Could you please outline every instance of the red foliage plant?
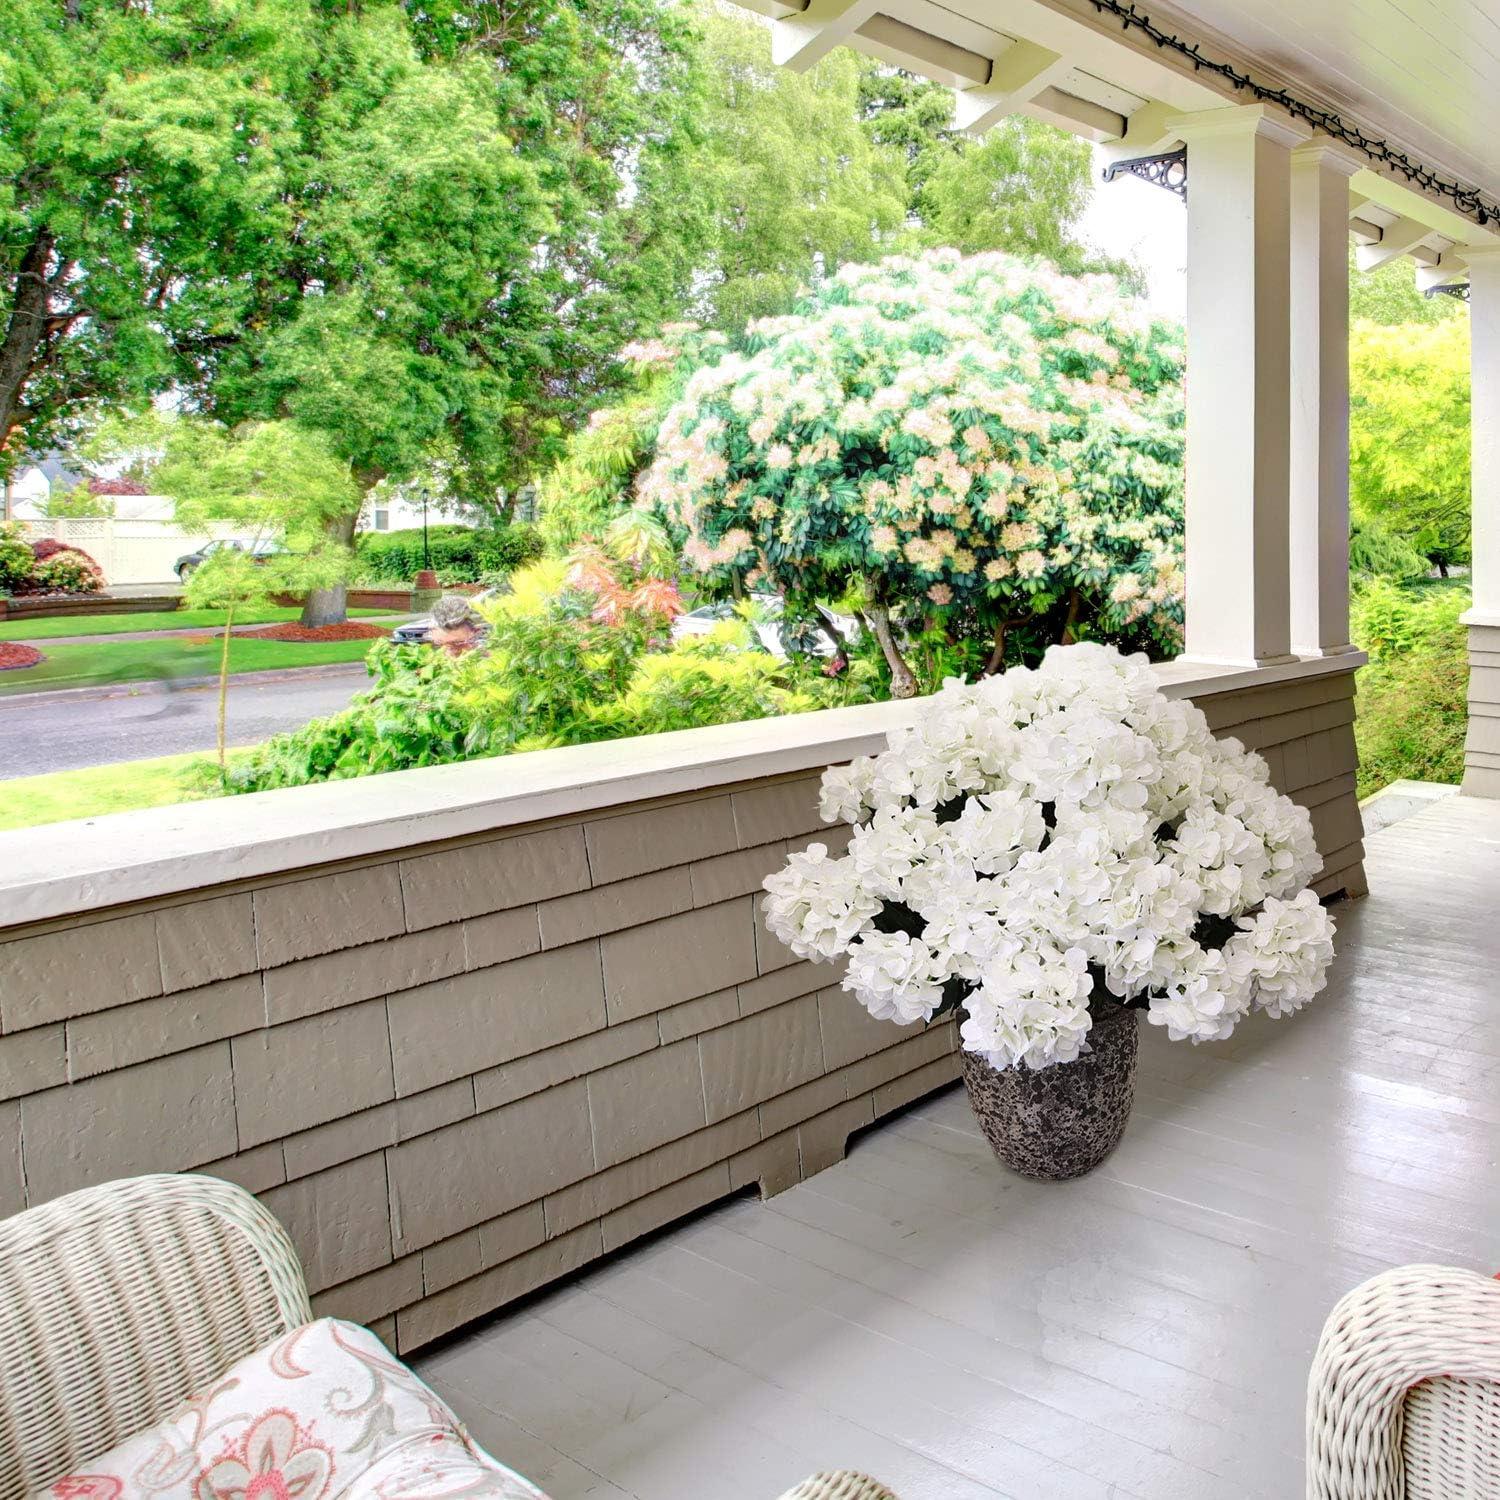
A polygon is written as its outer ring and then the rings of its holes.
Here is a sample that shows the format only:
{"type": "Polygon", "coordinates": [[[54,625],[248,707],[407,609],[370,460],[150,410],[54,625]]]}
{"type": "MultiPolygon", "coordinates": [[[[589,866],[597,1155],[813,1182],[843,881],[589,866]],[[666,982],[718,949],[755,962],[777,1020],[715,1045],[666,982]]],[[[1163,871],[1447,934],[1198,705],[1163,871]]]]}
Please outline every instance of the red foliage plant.
{"type": "Polygon", "coordinates": [[[140,496],[150,493],[145,484],[139,480],[126,477],[117,478],[90,478],[87,485],[89,493],[94,495],[117,496],[140,496]]]}
{"type": "Polygon", "coordinates": [[[62,552],[71,552],[83,557],[91,569],[103,576],[102,571],[96,561],[84,549],[50,538],[42,538],[30,544],[35,559],[40,563],[62,552]]]}

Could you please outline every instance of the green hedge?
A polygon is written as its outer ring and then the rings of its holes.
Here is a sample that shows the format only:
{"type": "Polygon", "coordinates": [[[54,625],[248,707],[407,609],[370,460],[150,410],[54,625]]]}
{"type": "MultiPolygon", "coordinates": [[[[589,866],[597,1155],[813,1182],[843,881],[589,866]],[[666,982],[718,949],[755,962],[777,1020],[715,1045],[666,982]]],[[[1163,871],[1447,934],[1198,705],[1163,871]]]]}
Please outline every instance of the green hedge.
{"type": "MultiPolygon", "coordinates": [[[[536,528],[521,522],[503,528],[481,529],[445,524],[428,528],[431,568],[455,581],[477,581],[484,573],[509,572],[541,557],[544,545],[536,528]]],[[[420,528],[362,535],[357,544],[358,567],[356,580],[397,578],[412,581],[423,566],[423,536],[420,528]]]]}

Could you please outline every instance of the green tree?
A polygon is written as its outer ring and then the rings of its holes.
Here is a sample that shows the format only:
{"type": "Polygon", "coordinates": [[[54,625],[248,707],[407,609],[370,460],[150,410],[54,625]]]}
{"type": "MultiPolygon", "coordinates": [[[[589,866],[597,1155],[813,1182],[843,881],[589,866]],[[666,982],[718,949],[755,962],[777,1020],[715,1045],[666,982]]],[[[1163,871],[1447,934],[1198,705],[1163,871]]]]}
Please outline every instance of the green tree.
{"type": "Polygon", "coordinates": [[[1444,319],[1436,323],[1387,326],[1369,322],[1355,323],[1351,336],[1351,496],[1356,521],[1372,522],[1410,545],[1446,573],[1449,565],[1467,560],[1470,534],[1470,390],[1468,325],[1465,319],[1444,319]]]}
{"type": "MultiPolygon", "coordinates": [[[[687,294],[702,233],[701,197],[686,154],[699,75],[692,23],[676,0],[440,0],[419,10],[398,0],[159,0],[146,10],[89,0],[22,0],[0,24],[0,118],[0,265],[13,303],[0,359],[0,429],[30,448],[77,425],[91,405],[177,385],[189,405],[227,423],[289,419],[322,432],[364,490],[441,461],[463,498],[488,503],[541,468],[567,428],[619,376],[613,353],[631,334],[673,312],[687,294]]],[[[343,617],[341,587],[309,596],[309,624],[343,617]]],[[[358,510],[329,521],[334,542],[348,543],[358,510]]]]}
{"type": "Polygon", "coordinates": [[[306,54],[281,34],[302,27],[295,0],[154,0],[150,7],[89,0],[8,0],[0,9],[0,478],[11,473],[26,453],[67,446],[101,406],[163,389],[173,377],[173,342],[183,329],[216,330],[214,299],[200,297],[197,277],[208,267],[226,284],[254,269],[267,233],[289,234],[292,222],[279,203],[273,147],[289,112],[265,65],[280,51],[306,54]]]}
{"type": "Polygon", "coordinates": [[[173,499],[177,520],[189,533],[204,533],[227,522],[241,546],[215,548],[190,577],[184,594],[188,607],[224,610],[219,683],[217,743],[221,778],[227,773],[225,741],[230,640],[236,617],[284,592],[311,592],[342,580],[347,566],[341,549],[329,541],[329,523],[357,503],[359,490],[347,464],[323,434],[285,422],[249,423],[234,431],[201,419],[184,418],[165,424],[165,453],[155,475],[158,488],[173,499]]]}
{"type": "Polygon", "coordinates": [[[922,246],[951,246],[969,254],[996,250],[1048,259],[1072,275],[1100,270],[1114,275],[1136,293],[1144,293],[1144,276],[1136,264],[1104,255],[1076,238],[1077,228],[1095,187],[1091,150],[1085,141],[1053,126],[1021,116],[1008,117],[977,138],[952,130],[953,95],[942,85],[867,60],[861,65],[860,98],[866,129],[877,143],[900,152],[907,166],[907,233],[922,246]]]}
{"type": "MultiPolygon", "coordinates": [[[[287,418],[324,434],[366,495],[381,480],[402,481],[440,457],[467,498],[485,498],[528,478],[556,449],[565,428],[618,374],[612,357],[623,333],[662,316],[686,290],[685,223],[692,215],[669,194],[691,80],[682,53],[691,39],[672,0],[641,0],[614,6],[567,0],[437,6],[410,23],[403,6],[368,1],[349,12],[317,12],[316,68],[298,87],[297,127],[287,146],[287,195],[297,232],[276,246],[276,264],[245,289],[225,284],[226,301],[239,297],[230,347],[206,353],[205,404],[222,421],[287,418]]],[[[344,618],[344,590],[338,585],[310,593],[303,620],[313,624],[344,618]]],[[[332,541],[347,548],[360,505],[329,521],[332,541]]]]}
{"type": "Polygon", "coordinates": [[[905,221],[905,167],[896,149],[875,143],[860,122],[860,82],[864,64],[842,48],[801,74],[772,63],[769,31],[763,24],[714,11],[704,16],[704,63],[712,84],[701,115],[702,144],[695,163],[714,211],[713,237],[705,255],[703,300],[706,319],[719,328],[741,327],[749,318],[785,312],[801,289],[845,262],[869,259],[905,221]]]}
{"type": "Polygon", "coordinates": [[[1456,299],[1442,295],[1428,296],[1417,290],[1412,264],[1403,256],[1369,272],[1359,271],[1352,245],[1349,252],[1350,280],[1350,316],[1353,321],[1366,321],[1385,325],[1441,323],[1464,318],[1463,304],[1456,299]]]}
{"type": "Polygon", "coordinates": [[[40,507],[41,513],[49,518],[94,518],[109,517],[115,515],[116,503],[113,496],[95,493],[86,479],[65,490],[54,490],[40,507]]]}

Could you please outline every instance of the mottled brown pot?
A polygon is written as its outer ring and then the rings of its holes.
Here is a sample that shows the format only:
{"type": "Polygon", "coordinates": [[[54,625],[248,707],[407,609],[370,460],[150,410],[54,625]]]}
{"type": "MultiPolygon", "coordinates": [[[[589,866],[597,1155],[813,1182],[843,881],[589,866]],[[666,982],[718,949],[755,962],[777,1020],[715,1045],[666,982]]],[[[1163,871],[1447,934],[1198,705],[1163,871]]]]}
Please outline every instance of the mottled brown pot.
{"type": "Polygon", "coordinates": [[[966,1050],[961,1051],[963,1074],[971,1104],[985,1137],[1001,1162],[1023,1176],[1046,1180],[1063,1180],[1083,1175],[1103,1161],[1121,1139],[1132,1107],[1138,1042],[1136,1011],[1110,1004],[1097,1011],[1089,1035],[1091,1051],[1070,1062],[1035,1071],[1028,1069],[997,1070],[982,1058],[966,1050]]]}

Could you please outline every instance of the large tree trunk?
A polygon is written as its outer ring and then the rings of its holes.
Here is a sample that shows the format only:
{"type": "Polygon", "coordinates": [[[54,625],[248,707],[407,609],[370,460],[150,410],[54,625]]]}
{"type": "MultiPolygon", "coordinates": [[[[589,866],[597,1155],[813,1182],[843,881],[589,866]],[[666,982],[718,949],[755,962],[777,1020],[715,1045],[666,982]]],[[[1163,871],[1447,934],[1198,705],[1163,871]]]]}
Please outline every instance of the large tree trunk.
{"type": "Polygon", "coordinates": [[[49,273],[54,245],[50,232],[43,230],[37,233],[25,252],[16,273],[10,308],[0,346],[0,444],[6,444],[21,418],[21,394],[32,373],[37,351],[43,346],[49,310],[49,273]]]}
{"type": "Polygon", "coordinates": [[[893,698],[906,699],[916,695],[918,685],[914,674],[902,655],[891,628],[887,608],[884,604],[867,603],[865,613],[891,672],[891,690],[893,698]]]}
{"type": "MultiPolygon", "coordinates": [[[[309,589],[300,618],[300,623],[307,628],[342,623],[347,619],[347,582],[342,579],[331,587],[309,589]]],[[[336,518],[326,523],[326,531],[330,541],[347,549],[352,545],[360,511],[356,511],[336,518]]]]}

